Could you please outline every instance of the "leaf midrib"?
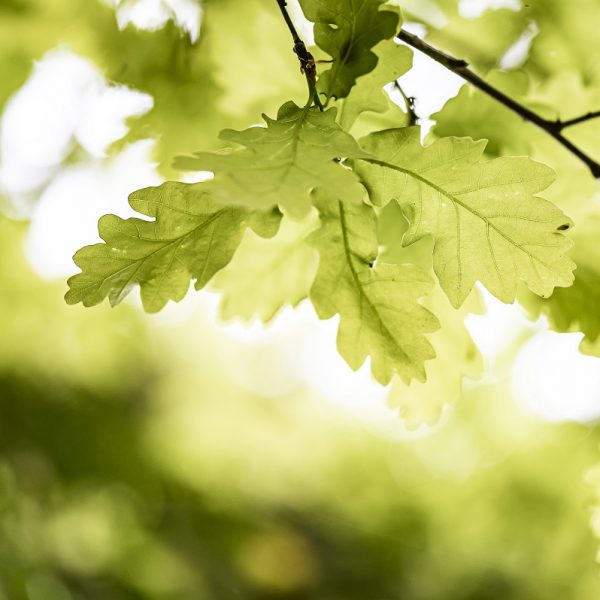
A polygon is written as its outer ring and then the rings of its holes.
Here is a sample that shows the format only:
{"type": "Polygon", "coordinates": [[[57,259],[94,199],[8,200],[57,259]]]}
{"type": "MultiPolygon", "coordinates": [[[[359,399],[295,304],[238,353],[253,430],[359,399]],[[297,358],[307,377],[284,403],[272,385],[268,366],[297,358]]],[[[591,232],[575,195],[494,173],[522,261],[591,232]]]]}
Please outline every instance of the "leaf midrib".
{"type": "MultiPolygon", "coordinates": [[[[352,252],[348,238],[346,218],[345,215],[345,209],[342,202],[338,201],[343,244],[345,256],[354,282],[358,290],[359,294],[366,302],[377,317],[380,327],[381,333],[385,333],[389,339],[391,339],[399,350],[407,363],[411,362],[409,357],[386,325],[381,317],[377,308],[372,302],[364,290],[361,282],[352,260],[352,252]]],[[[362,319],[362,309],[361,311],[361,321],[362,319]]]]}
{"type": "Polygon", "coordinates": [[[108,280],[117,276],[131,267],[135,262],[139,262],[136,267],[123,285],[119,289],[117,296],[118,299],[125,288],[132,280],[145,262],[158,253],[177,243],[181,244],[185,239],[203,228],[208,226],[224,213],[225,209],[221,209],[212,215],[193,229],[163,245],[140,259],[135,259],[128,265],[117,270],[103,278],[100,282],[97,281],[83,288],[79,288],[82,294],[90,288],[100,289],[108,280]]]}
{"type": "Polygon", "coordinates": [[[413,178],[423,183],[465,210],[483,221],[488,229],[491,228],[499,235],[513,246],[528,256],[531,260],[535,260],[551,271],[551,266],[546,263],[538,257],[528,251],[520,244],[514,240],[500,229],[487,217],[460,200],[456,196],[437,185],[433,182],[414,171],[379,159],[371,158],[358,158],[361,160],[400,172],[413,178]]]}

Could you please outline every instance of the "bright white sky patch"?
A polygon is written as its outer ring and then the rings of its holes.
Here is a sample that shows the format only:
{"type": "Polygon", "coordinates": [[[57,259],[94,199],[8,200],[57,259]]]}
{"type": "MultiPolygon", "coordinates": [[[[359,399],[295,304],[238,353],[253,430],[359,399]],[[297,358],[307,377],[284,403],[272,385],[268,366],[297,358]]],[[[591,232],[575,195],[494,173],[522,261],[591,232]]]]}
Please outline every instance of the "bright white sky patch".
{"type": "Polygon", "coordinates": [[[75,132],[75,138],[83,148],[93,156],[98,157],[104,157],[110,145],[127,134],[128,128],[125,122],[129,117],[142,115],[153,108],[153,101],[151,96],[130,89],[124,86],[108,86],[104,83],[99,88],[86,90],[84,97],[84,111],[75,132]]]}
{"type": "Polygon", "coordinates": [[[117,22],[120,29],[124,29],[129,23],[140,29],[153,31],[162,28],[171,19],[184,31],[188,33],[192,42],[196,42],[199,36],[202,19],[202,11],[200,0],[103,0],[108,4],[115,7],[117,22]]]}
{"type": "Polygon", "coordinates": [[[101,160],[92,160],[75,165],[64,167],[43,192],[35,211],[26,240],[26,251],[29,261],[39,274],[48,279],[64,278],[75,273],[77,269],[72,260],[73,255],[80,247],[100,241],[98,236],[97,221],[102,214],[112,213],[125,217],[135,214],[126,201],[132,190],[152,185],[158,185],[161,180],[156,173],[155,166],[151,161],[152,140],[144,140],[131,145],[113,158],[101,160]]]}
{"type": "Polygon", "coordinates": [[[520,350],[514,363],[511,381],[512,392],[517,401],[525,408],[535,414],[551,421],[565,421],[588,422],[600,418],[600,358],[581,354],[578,347],[584,334],[578,333],[558,333],[544,330],[531,338],[520,350]]]}
{"type": "MultiPolygon", "coordinates": [[[[456,95],[464,83],[464,80],[421,52],[413,51],[413,68],[399,79],[399,83],[407,96],[412,96],[416,98],[415,110],[420,119],[419,123],[422,128],[422,140],[427,135],[433,124],[429,117],[434,113],[440,110],[448,100],[456,95]]],[[[422,25],[411,23],[405,23],[404,28],[421,38],[426,31],[422,25]]],[[[392,91],[392,97],[398,104],[403,105],[402,101],[394,97],[392,91]]]]}
{"type": "Polygon", "coordinates": [[[546,322],[543,318],[536,322],[532,322],[526,317],[522,308],[517,304],[506,304],[497,299],[482,286],[477,284],[484,300],[485,310],[484,315],[469,314],[465,321],[465,326],[481,353],[488,368],[493,368],[501,357],[527,332],[538,331],[546,328],[546,322]]]}
{"type": "Polygon", "coordinates": [[[288,0],[288,9],[299,35],[303,40],[307,46],[312,46],[315,44],[314,37],[314,26],[312,22],[308,21],[305,17],[298,0],[288,0]]]}
{"type": "Polygon", "coordinates": [[[17,211],[27,211],[28,205],[42,187],[48,183],[77,144],[93,157],[103,157],[109,146],[128,131],[124,121],[129,117],[142,115],[153,107],[152,97],[122,86],[109,85],[93,63],[64,49],[56,49],[47,53],[35,66],[32,74],[27,81],[9,101],[0,121],[0,188],[11,200],[17,211]]]}
{"type": "Polygon", "coordinates": [[[536,23],[532,21],[524,32],[519,38],[505,53],[500,62],[500,68],[505,69],[516,69],[523,65],[528,56],[533,40],[539,32],[539,30],[536,23]]]}
{"type": "Polygon", "coordinates": [[[109,159],[105,155],[110,145],[127,133],[126,119],[146,112],[153,107],[152,97],[126,87],[109,84],[93,63],[64,49],[56,49],[49,52],[36,64],[32,75],[8,103],[0,122],[0,186],[11,201],[16,213],[31,215],[32,221],[26,242],[27,254],[34,268],[43,276],[49,278],[62,278],[77,271],[71,257],[78,248],[97,239],[97,220],[101,215],[112,211],[122,214],[130,212],[127,202],[128,194],[134,189],[161,182],[150,159],[154,141],[146,140],[127,147],[119,154],[109,159]],[[65,166],[65,161],[77,146],[82,150],[79,162],[65,166]]]}
{"type": "Polygon", "coordinates": [[[518,11],[521,7],[521,0],[460,0],[459,5],[459,15],[465,18],[476,18],[481,16],[487,9],[495,9],[506,8],[518,11]]]}

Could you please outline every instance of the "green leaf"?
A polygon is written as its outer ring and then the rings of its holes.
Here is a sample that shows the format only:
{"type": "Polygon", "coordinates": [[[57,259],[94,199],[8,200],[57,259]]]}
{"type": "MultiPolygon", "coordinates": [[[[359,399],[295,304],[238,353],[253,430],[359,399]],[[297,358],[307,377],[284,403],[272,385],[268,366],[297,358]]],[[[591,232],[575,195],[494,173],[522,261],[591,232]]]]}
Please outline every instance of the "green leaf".
{"type": "Polygon", "coordinates": [[[437,318],[416,301],[431,292],[433,282],[426,273],[414,265],[395,265],[375,262],[378,254],[377,223],[374,210],[366,205],[346,205],[335,199],[321,195],[316,202],[321,218],[321,228],[311,236],[311,241],[319,251],[320,259],[317,275],[309,296],[320,318],[328,319],[339,313],[340,319],[337,342],[339,352],[354,371],[370,356],[373,376],[385,386],[396,373],[406,382],[412,379],[425,380],[424,362],[434,357],[435,352],[424,334],[435,331],[438,327],[437,318]]]}
{"type": "MultiPolygon", "coordinates": [[[[276,112],[283,99],[292,98],[302,100],[306,99],[306,81],[299,70],[297,57],[293,52],[289,31],[282,19],[280,10],[275,1],[253,0],[219,0],[215,2],[203,2],[204,20],[200,46],[195,53],[196,60],[208,52],[212,62],[211,74],[214,79],[214,88],[219,97],[219,108],[229,114],[225,127],[243,127],[258,114],[276,112]]],[[[204,105],[195,105],[194,122],[206,112],[209,118],[217,112],[213,110],[206,111],[204,105]]],[[[203,87],[210,83],[202,81],[191,87],[203,87]]],[[[190,152],[207,146],[195,145],[190,152]]]]}
{"type": "Polygon", "coordinates": [[[81,302],[86,306],[97,305],[107,296],[113,306],[119,303],[136,285],[140,285],[143,307],[150,312],[159,311],[170,300],[181,301],[189,289],[190,279],[195,279],[195,289],[201,290],[216,272],[228,264],[241,240],[246,227],[250,226],[262,235],[272,235],[276,232],[280,216],[277,212],[258,214],[243,208],[222,205],[212,198],[210,185],[167,182],[160,186],[142,189],[131,194],[129,201],[135,210],[156,220],[150,221],[134,218],[124,220],[114,215],[106,215],[99,220],[99,233],[105,243],[84,247],[75,254],[74,261],[83,271],[68,280],[70,288],[65,297],[68,304],[81,302]]]}
{"type": "Polygon", "coordinates": [[[347,97],[357,78],[368,73],[374,69],[378,59],[371,49],[381,41],[393,37],[399,27],[399,18],[397,13],[392,10],[379,10],[386,0],[300,0],[300,4],[307,19],[314,22],[315,43],[333,59],[333,66],[319,77],[319,90],[328,97],[339,98],[347,97]]]}
{"type": "Polygon", "coordinates": [[[363,139],[363,145],[376,159],[357,161],[356,170],[363,179],[375,204],[382,206],[395,197],[410,222],[410,228],[403,236],[403,244],[408,245],[430,234],[434,239],[434,271],[454,307],[460,306],[478,279],[496,296],[507,304],[514,301],[518,282],[522,279],[535,294],[548,297],[555,286],[569,286],[572,282],[574,264],[565,254],[572,244],[562,233],[573,224],[554,204],[533,195],[548,186],[554,179],[553,171],[544,165],[525,158],[499,158],[485,162],[479,162],[485,147],[485,141],[474,142],[471,138],[444,138],[425,148],[420,145],[418,127],[377,132],[363,139]]]}
{"type": "Polygon", "coordinates": [[[273,239],[266,240],[259,237],[251,231],[247,231],[231,263],[216,275],[210,287],[223,291],[220,305],[221,315],[225,320],[237,317],[248,320],[256,316],[266,323],[272,319],[283,306],[288,305],[295,306],[308,295],[317,267],[317,256],[315,251],[305,243],[306,235],[314,228],[314,217],[299,223],[290,219],[283,219],[279,232],[273,239]]]}
{"type": "Polygon", "coordinates": [[[600,67],[598,47],[598,23],[600,19],[600,6],[597,0],[578,0],[576,4],[554,0],[529,0],[524,4],[523,13],[525,18],[536,23],[540,33],[534,38],[525,68],[544,80],[558,70],[572,70],[581,73],[585,81],[591,81],[597,84],[600,80],[600,67]]]}
{"type": "Polygon", "coordinates": [[[408,386],[397,377],[393,379],[387,404],[398,409],[401,417],[409,429],[413,429],[424,423],[431,425],[438,421],[444,407],[453,404],[459,400],[463,391],[463,377],[476,379],[482,374],[483,368],[482,357],[464,325],[464,321],[468,314],[483,312],[478,294],[472,293],[459,311],[452,308],[440,288],[436,286],[432,294],[424,300],[424,305],[435,313],[440,322],[440,328],[429,337],[436,350],[437,357],[427,363],[427,383],[413,382],[408,386]]]}
{"type": "Polygon", "coordinates": [[[477,69],[485,71],[499,66],[502,58],[508,49],[526,32],[530,21],[520,12],[508,9],[487,9],[479,18],[469,18],[461,17],[458,11],[451,17],[449,23],[441,29],[431,28],[427,35],[427,41],[457,57],[468,61],[477,69]]]}
{"type": "Polygon", "coordinates": [[[396,106],[383,89],[385,85],[396,80],[410,69],[412,65],[412,51],[407,47],[398,45],[389,39],[381,42],[374,48],[374,52],[377,57],[377,67],[366,75],[359,77],[348,98],[343,101],[339,119],[341,126],[348,131],[358,117],[363,113],[368,111],[378,113],[384,113],[396,106]]]}
{"type": "Polygon", "coordinates": [[[405,20],[413,22],[420,22],[429,27],[437,28],[442,27],[447,23],[449,14],[454,14],[456,10],[456,0],[419,0],[388,0],[388,3],[397,6],[401,9],[405,20]]]}
{"type": "MultiPolygon", "coordinates": [[[[487,139],[486,154],[493,156],[505,154],[532,155],[553,167],[558,173],[560,181],[563,168],[573,166],[581,168],[581,163],[544,132],[486,94],[468,85],[464,85],[456,96],[448,101],[440,111],[431,116],[437,123],[433,130],[437,137],[468,135],[476,139],[487,139]]],[[[486,75],[486,81],[512,98],[548,120],[568,120],[596,110],[600,105],[600,90],[585,83],[577,72],[569,71],[559,72],[541,84],[534,81],[522,71],[514,72],[495,70],[486,75]]],[[[598,157],[597,140],[599,132],[597,120],[591,120],[565,130],[567,137],[592,157],[598,157]]],[[[571,187],[573,174],[568,172],[564,178],[571,187]]]]}
{"type": "MultiPolygon", "coordinates": [[[[458,401],[463,393],[463,377],[474,379],[481,375],[483,366],[481,356],[463,323],[468,314],[482,314],[483,308],[478,290],[474,289],[460,309],[454,309],[439,286],[435,286],[431,294],[423,299],[422,304],[434,313],[440,322],[440,328],[428,337],[436,350],[436,357],[426,363],[427,383],[415,382],[407,385],[398,377],[393,378],[387,405],[397,409],[407,428],[413,429],[424,423],[431,425],[438,420],[444,407],[458,401]]],[[[396,201],[392,201],[378,212],[378,236],[380,247],[379,260],[397,264],[412,263],[433,275],[432,253],[433,241],[431,237],[425,237],[407,247],[401,245],[401,236],[409,227],[396,201]]]]}
{"type": "Polygon", "coordinates": [[[537,317],[542,313],[548,316],[552,328],[560,332],[582,331],[585,335],[585,342],[590,345],[600,341],[600,249],[598,243],[598,232],[600,228],[600,212],[594,206],[581,220],[581,224],[574,232],[574,248],[570,254],[577,266],[573,285],[563,289],[559,288],[547,299],[540,299],[524,292],[519,294],[519,300],[529,311],[532,317],[537,317]]]}
{"type": "MultiPolygon", "coordinates": [[[[477,139],[487,139],[486,154],[495,157],[503,154],[522,155],[530,155],[533,140],[531,134],[537,132],[532,124],[528,124],[516,114],[486,94],[467,84],[460,89],[457,95],[446,102],[442,110],[430,116],[436,123],[432,131],[440,138],[451,136],[467,136],[477,139]]],[[[529,85],[528,77],[522,72],[508,72],[496,70],[486,75],[486,81],[519,102],[526,104],[525,98],[529,85]]]]}
{"type": "Polygon", "coordinates": [[[215,173],[213,192],[214,198],[224,203],[241,205],[262,209],[272,208],[279,205],[295,217],[304,217],[310,209],[310,190],[319,187],[350,202],[361,202],[363,191],[354,173],[334,160],[344,157],[364,156],[353,137],[342,130],[335,122],[336,108],[321,112],[315,108],[300,108],[291,101],[281,107],[275,121],[263,114],[267,127],[252,127],[243,131],[224,130],[220,137],[224,140],[245,146],[245,148],[224,154],[200,152],[191,157],[180,157],[175,164],[180,168],[194,170],[209,170],[215,173]]]}

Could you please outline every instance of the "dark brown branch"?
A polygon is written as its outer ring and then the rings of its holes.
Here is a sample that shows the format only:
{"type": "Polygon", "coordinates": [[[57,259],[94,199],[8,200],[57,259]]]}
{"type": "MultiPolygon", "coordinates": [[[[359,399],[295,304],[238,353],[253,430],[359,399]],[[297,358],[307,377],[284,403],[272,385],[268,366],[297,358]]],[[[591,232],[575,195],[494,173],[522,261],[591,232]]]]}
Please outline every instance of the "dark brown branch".
{"type": "Polygon", "coordinates": [[[293,51],[297,56],[300,63],[300,67],[302,72],[306,77],[309,90],[309,102],[311,105],[313,101],[322,111],[323,109],[316,87],[316,67],[314,59],[312,55],[307,49],[305,44],[300,37],[286,8],[287,4],[286,0],[276,0],[281,11],[283,17],[289,29],[294,42],[293,51]]]}
{"type": "Polygon", "coordinates": [[[286,0],[277,0],[280,9],[283,17],[289,29],[295,44],[302,41],[297,32],[289,14],[286,8],[287,4],[286,0]]]}
{"type": "Polygon", "coordinates": [[[534,124],[551,136],[566,149],[587,166],[595,178],[600,178],[600,163],[595,161],[561,134],[564,128],[594,117],[587,116],[567,121],[551,121],[544,118],[513,99],[481,78],[477,74],[470,70],[466,61],[451,56],[441,51],[414,35],[402,29],[396,36],[402,41],[427,55],[437,62],[458,75],[526,120],[534,124]]]}
{"type": "Polygon", "coordinates": [[[563,129],[585,122],[589,120],[595,119],[600,117],[600,111],[594,111],[578,117],[566,120],[560,120],[556,121],[557,126],[563,129]]]}

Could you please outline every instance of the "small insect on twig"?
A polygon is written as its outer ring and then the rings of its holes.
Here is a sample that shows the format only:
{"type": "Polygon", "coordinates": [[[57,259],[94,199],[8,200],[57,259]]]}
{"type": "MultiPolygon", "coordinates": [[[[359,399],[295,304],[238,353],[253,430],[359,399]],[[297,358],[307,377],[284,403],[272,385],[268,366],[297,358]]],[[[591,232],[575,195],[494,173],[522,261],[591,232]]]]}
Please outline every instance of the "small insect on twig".
{"type": "Polygon", "coordinates": [[[296,40],[293,50],[299,59],[301,72],[305,75],[308,83],[310,95],[309,102],[314,101],[315,104],[322,112],[323,106],[320,100],[316,86],[317,75],[316,64],[323,61],[315,61],[314,57],[307,49],[303,41],[301,40],[296,40]]]}
{"type": "Polygon", "coordinates": [[[320,100],[316,86],[316,64],[320,62],[333,62],[331,61],[315,61],[311,53],[307,50],[306,46],[298,34],[288,12],[286,7],[287,3],[286,0],[276,0],[294,41],[294,45],[293,50],[299,59],[301,72],[305,75],[308,84],[309,94],[308,105],[315,104],[323,112],[323,106],[320,100]]]}

